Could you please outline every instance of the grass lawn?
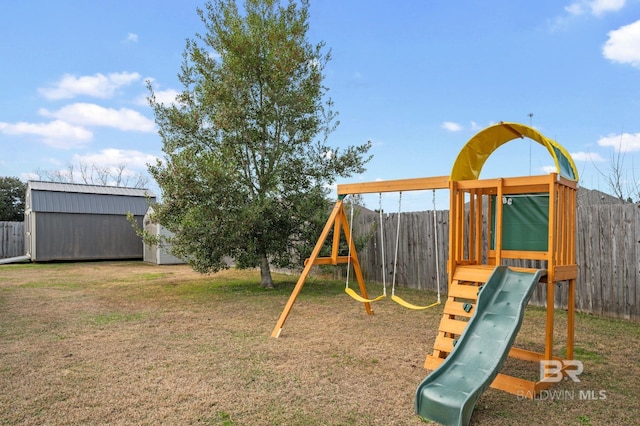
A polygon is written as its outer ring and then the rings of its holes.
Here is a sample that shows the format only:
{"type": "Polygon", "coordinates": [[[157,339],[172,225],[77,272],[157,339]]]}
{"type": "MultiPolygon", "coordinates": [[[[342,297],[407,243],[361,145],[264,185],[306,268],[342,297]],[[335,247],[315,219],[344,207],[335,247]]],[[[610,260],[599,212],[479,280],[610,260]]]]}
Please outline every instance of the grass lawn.
{"type": "MultiPolygon", "coordinates": [[[[424,311],[409,311],[387,300],[376,303],[374,316],[367,316],[362,305],[343,294],[344,283],[317,278],[307,281],[278,340],[269,337],[294,285],[296,277],[275,274],[276,290],[260,289],[258,272],[231,270],[212,275],[199,275],[183,265],[160,266],[134,262],[90,262],[76,263],[3,265],[0,269],[0,424],[15,425],[121,424],[290,425],[425,425],[414,413],[414,392],[428,372],[423,367],[426,354],[431,352],[443,306],[424,311]]],[[[547,396],[533,401],[489,388],[476,404],[472,425],[640,425],[640,324],[578,314],[576,328],[576,355],[585,365],[578,384],[567,380],[553,387],[547,396]]],[[[529,349],[543,350],[545,310],[529,307],[515,345],[529,349]]],[[[538,365],[508,361],[504,368],[511,374],[537,378],[538,365]]],[[[419,305],[433,301],[436,295],[403,290],[403,297],[419,305]]],[[[557,311],[556,340],[562,352],[566,314],[557,311]]],[[[370,287],[371,296],[381,291],[379,286],[370,287]]]]}

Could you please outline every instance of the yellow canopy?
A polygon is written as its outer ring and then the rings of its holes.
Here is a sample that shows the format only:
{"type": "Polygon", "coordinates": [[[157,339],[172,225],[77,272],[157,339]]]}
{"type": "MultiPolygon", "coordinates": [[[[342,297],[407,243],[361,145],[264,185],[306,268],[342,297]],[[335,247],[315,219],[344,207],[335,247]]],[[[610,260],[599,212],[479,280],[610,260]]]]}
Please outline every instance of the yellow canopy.
{"type": "Polygon", "coordinates": [[[578,173],[572,158],[564,148],[555,141],[546,137],[531,127],[516,123],[508,123],[500,122],[481,131],[471,138],[459,153],[452,170],[451,180],[457,181],[478,179],[482,168],[487,159],[497,148],[514,139],[527,137],[546,147],[554,160],[557,171],[560,175],[574,181],[578,181],[578,173]]]}

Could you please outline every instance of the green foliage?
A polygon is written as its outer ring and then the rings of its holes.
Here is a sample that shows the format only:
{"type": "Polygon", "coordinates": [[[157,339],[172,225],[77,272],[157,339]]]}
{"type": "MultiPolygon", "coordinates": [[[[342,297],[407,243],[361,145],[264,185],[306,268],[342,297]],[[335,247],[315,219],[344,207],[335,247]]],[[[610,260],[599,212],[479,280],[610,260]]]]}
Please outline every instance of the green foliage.
{"type": "Polygon", "coordinates": [[[26,184],[22,182],[16,177],[0,177],[0,221],[23,221],[24,219],[26,184]]]}
{"type": "Polygon", "coordinates": [[[581,425],[586,425],[584,426],[591,425],[591,422],[589,416],[585,415],[579,415],[578,417],[578,421],[579,421],[581,425]]]}
{"type": "Polygon", "coordinates": [[[187,41],[179,77],[184,87],[175,104],[166,105],[157,101],[149,82],[150,100],[163,142],[164,160],[148,168],[163,192],[163,203],[155,207],[155,219],[176,235],[172,240],[174,254],[185,259],[199,272],[212,272],[225,267],[224,256],[234,257],[240,267],[261,266],[264,285],[270,285],[269,262],[286,267],[300,261],[319,233],[328,213],[326,188],[339,176],[346,177],[364,170],[370,143],[344,149],[327,146],[328,136],[338,124],[331,99],[326,99],[327,88],[322,85],[323,70],[330,58],[330,53],[323,53],[324,43],[313,45],[307,41],[309,2],[302,0],[299,5],[292,1],[285,6],[274,0],[246,0],[242,14],[233,0],[213,0],[197,11],[208,32],[187,41]]]}

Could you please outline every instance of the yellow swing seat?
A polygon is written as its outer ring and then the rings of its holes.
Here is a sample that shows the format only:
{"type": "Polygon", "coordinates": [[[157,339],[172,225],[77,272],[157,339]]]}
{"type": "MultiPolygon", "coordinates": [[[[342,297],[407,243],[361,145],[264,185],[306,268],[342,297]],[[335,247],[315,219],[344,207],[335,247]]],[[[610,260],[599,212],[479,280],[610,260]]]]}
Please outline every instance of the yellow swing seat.
{"type": "Polygon", "coordinates": [[[441,304],[439,300],[429,305],[425,306],[421,306],[412,304],[406,301],[398,296],[394,295],[392,295],[390,299],[397,303],[406,308],[414,310],[425,310],[441,304]]]}
{"type": "MultiPolygon", "coordinates": [[[[423,306],[411,304],[398,296],[395,295],[396,277],[396,270],[398,258],[398,252],[400,232],[400,221],[402,209],[402,192],[399,193],[397,224],[396,234],[395,253],[393,267],[394,269],[392,283],[391,300],[404,307],[413,310],[425,310],[441,304],[440,293],[440,278],[438,268],[438,255],[436,250],[436,271],[438,292],[437,301],[429,305],[423,306]]],[[[433,191],[433,215],[434,221],[433,226],[435,230],[437,227],[436,208],[435,199],[435,188],[433,191]]],[[[435,247],[438,245],[437,232],[434,232],[435,247]]]]}
{"type": "Polygon", "coordinates": [[[364,303],[368,303],[375,302],[381,300],[386,297],[384,294],[372,299],[365,298],[356,293],[352,288],[346,287],[345,289],[345,293],[347,294],[355,300],[364,303]]]}

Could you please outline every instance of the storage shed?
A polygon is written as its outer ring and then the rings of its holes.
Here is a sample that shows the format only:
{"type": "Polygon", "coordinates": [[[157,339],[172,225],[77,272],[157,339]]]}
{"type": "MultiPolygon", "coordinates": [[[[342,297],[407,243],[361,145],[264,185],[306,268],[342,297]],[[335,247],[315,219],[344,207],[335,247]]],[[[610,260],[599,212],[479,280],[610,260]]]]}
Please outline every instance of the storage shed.
{"type": "MultiPolygon", "coordinates": [[[[171,248],[170,244],[166,242],[159,245],[155,245],[144,242],[144,261],[160,265],[165,264],[181,264],[185,263],[183,260],[171,254],[171,248]]],[[[154,210],[150,206],[144,218],[144,230],[154,237],[172,237],[174,234],[169,231],[160,224],[156,223],[151,220],[154,210]]]]}
{"type": "Polygon", "coordinates": [[[143,241],[136,233],[126,216],[129,211],[133,214],[138,226],[142,226],[144,216],[149,206],[149,201],[154,202],[155,198],[145,189],[93,185],[32,181],[28,181],[25,202],[25,251],[32,261],[136,259],[143,259],[143,241]]]}

